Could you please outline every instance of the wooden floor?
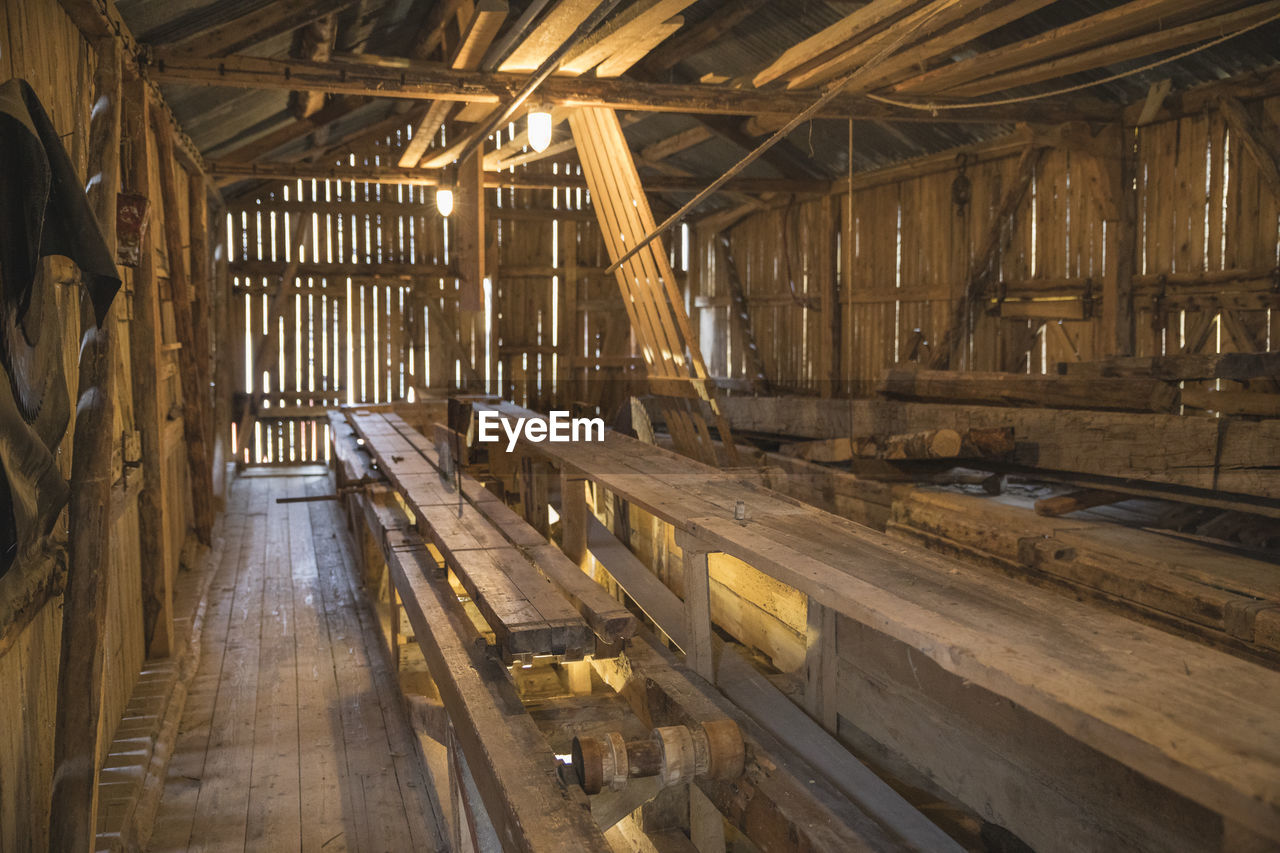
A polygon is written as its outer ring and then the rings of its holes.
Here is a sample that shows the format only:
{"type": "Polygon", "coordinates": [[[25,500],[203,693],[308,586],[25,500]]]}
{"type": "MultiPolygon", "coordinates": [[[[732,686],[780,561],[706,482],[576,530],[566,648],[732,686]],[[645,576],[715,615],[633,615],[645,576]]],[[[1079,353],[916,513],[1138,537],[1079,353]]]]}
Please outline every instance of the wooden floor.
{"type": "Polygon", "coordinates": [[[210,590],[199,669],[192,683],[149,850],[412,851],[441,849],[444,827],[385,653],[381,650],[373,616],[358,596],[350,549],[335,502],[276,504],[276,497],[332,492],[321,467],[290,469],[251,469],[232,483],[227,511],[223,549],[210,590]]]}

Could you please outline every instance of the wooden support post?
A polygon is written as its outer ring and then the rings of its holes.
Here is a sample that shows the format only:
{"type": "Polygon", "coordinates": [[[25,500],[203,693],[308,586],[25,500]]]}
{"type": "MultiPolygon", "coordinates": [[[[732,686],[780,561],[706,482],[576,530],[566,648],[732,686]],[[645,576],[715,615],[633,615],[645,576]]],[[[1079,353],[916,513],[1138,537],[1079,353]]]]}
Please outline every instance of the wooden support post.
{"type": "Polygon", "coordinates": [[[459,163],[455,188],[455,227],[449,232],[454,236],[458,260],[459,284],[460,288],[458,310],[477,312],[484,310],[485,251],[486,247],[485,231],[484,177],[482,153],[478,150],[467,159],[459,163]]]}
{"type": "Polygon", "coordinates": [[[212,471],[216,440],[216,428],[212,422],[213,400],[210,394],[212,367],[210,359],[210,324],[215,321],[211,306],[212,259],[209,250],[207,186],[203,176],[198,171],[187,171],[190,269],[189,274],[191,285],[190,313],[192,320],[192,345],[195,350],[193,357],[201,400],[201,411],[205,421],[204,427],[207,440],[205,447],[205,467],[212,471]]]}
{"type": "MultiPolygon", "coordinates": [[[[161,658],[170,655],[173,633],[171,556],[173,552],[163,511],[171,504],[165,471],[164,442],[165,415],[159,404],[160,347],[161,343],[159,298],[154,259],[154,231],[148,227],[141,243],[139,265],[133,274],[133,303],[129,328],[133,378],[134,412],[140,439],[143,488],[139,496],[139,528],[149,533],[140,537],[141,576],[144,634],[149,658],[161,658]]],[[[148,87],[145,81],[134,76],[126,87],[125,138],[131,139],[128,190],[152,199],[150,183],[150,145],[148,87]]]]}
{"type": "Polygon", "coordinates": [[[206,387],[200,385],[199,356],[195,330],[197,318],[193,316],[177,196],[176,170],[179,166],[174,156],[171,127],[160,113],[153,112],[151,118],[156,134],[162,200],[164,212],[164,234],[168,252],[170,288],[176,337],[183,347],[179,350],[179,370],[183,400],[183,431],[187,446],[187,458],[190,472],[194,530],[201,543],[210,544],[213,522],[212,488],[207,422],[204,403],[206,387]]]}
{"type": "Polygon", "coordinates": [[[1116,219],[1106,221],[1107,235],[1107,268],[1104,272],[1103,293],[1103,316],[1111,328],[1111,339],[1104,344],[1109,354],[1120,355],[1133,355],[1135,345],[1135,334],[1133,310],[1133,279],[1136,257],[1137,194],[1133,182],[1136,159],[1134,130],[1121,129],[1121,149],[1116,165],[1105,173],[1112,177],[1106,190],[1113,195],[1111,207],[1115,212],[1116,219]]]}
{"type": "Polygon", "coordinates": [[[235,356],[237,349],[232,343],[233,296],[231,288],[227,247],[227,217],[225,209],[220,206],[215,209],[216,225],[214,229],[214,273],[211,300],[211,308],[217,333],[214,337],[213,418],[215,491],[220,499],[225,500],[225,464],[233,455],[230,430],[231,422],[231,397],[235,382],[237,360],[235,356]]]}
{"type": "Polygon", "coordinates": [[[562,468],[560,474],[561,496],[561,548],[568,557],[580,567],[584,567],[587,557],[586,530],[586,480],[578,473],[562,468]]]}
{"type": "Polygon", "coordinates": [[[684,620],[687,640],[686,661],[689,668],[711,683],[715,683],[711,621],[708,558],[707,547],[677,529],[676,543],[683,553],[684,577],[684,620]]]}
{"type": "Polygon", "coordinates": [[[837,680],[836,613],[809,597],[807,609],[805,707],[808,714],[830,732],[835,732],[838,694],[837,680]]]}
{"type": "Polygon", "coordinates": [[[726,849],[724,818],[716,807],[697,785],[689,785],[689,833],[693,846],[701,853],[723,853],[726,849]]]}
{"type": "Polygon", "coordinates": [[[568,680],[568,686],[571,693],[575,695],[589,695],[592,691],[592,666],[590,660],[580,660],[578,661],[568,661],[563,664],[568,680]]]}
{"type": "MultiPolygon", "coordinates": [[[[113,401],[111,383],[109,321],[99,327],[87,292],[79,293],[82,334],[72,464],[69,521],[72,535],[67,586],[64,596],[54,744],[54,774],[51,798],[50,849],[85,853],[95,848],[102,667],[106,625],[107,558],[110,553],[110,514],[113,401]]],[[[119,188],[122,59],[119,43],[110,37],[97,40],[98,65],[94,78],[95,99],[106,99],[107,108],[99,112],[91,128],[89,172],[101,176],[89,199],[114,256],[116,196],[119,188]]]]}

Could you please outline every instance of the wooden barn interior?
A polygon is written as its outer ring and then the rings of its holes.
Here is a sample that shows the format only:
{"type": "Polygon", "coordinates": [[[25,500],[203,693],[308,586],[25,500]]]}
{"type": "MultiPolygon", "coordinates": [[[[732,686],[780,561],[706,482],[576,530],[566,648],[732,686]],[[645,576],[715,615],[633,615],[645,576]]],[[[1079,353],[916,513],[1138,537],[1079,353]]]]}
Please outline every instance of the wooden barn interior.
{"type": "Polygon", "coordinates": [[[1168,851],[1280,851],[1280,0],[0,0],[0,853],[35,851],[700,851],[1168,851]]]}

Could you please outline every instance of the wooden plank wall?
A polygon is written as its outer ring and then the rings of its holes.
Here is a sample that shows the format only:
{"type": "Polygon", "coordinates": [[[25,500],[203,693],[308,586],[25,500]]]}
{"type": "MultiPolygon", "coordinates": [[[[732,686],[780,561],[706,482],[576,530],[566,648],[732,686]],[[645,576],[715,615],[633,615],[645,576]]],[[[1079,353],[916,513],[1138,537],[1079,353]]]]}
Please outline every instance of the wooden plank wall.
{"type": "MultiPolygon", "coordinates": [[[[841,312],[840,391],[861,395],[870,394],[886,368],[928,356],[915,348],[917,340],[940,341],[1005,188],[1015,179],[1020,151],[1004,141],[967,153],[972,199],[962,213],[951,200],[958,164],[927,157],[915,175],[895,166],[882,180],[874,172],[856,175],[851,218],[842,185],[827,206],[815,200],[764,210],[741,221],[727,233],[748,300],[753,329],[771,383],[780,390],[814,392],[815,374],[830,358],[822,351],[819,312],[791,292],[817,295],[823,275],[839,274],[841,312]],[[850,270],[841,270],[828,255],[836,234],[852,245],[850,270]]],[[[1127,130],[1125,140],[1135,147],[1136,211],[1134,258],[1135,355],[1175,353],[1194,341],[1201,320],[1211,323],[1203,352],[1260,351],[1280,341],[1280,311],[1264,282],[1226,287],[1232,294],[1213,296],[1204,282],[1184,281],[1185,276],[1234,270],[1264,278],[1277,266],[1277,199],[1218,111],[1214,110],[1127,130]]],[[[965,350],[964,369],[1055,373],[1057,362],[1095,359],[1111,353],[1113,319],[1101,316],[1103,286],[1117,263],[1105,246],[1120,201],[1109,187],[1119,162],[1119,145],[1113,153],[1066,146],[1049,147],[1040,161],[1030,190],[1019,206],[1007,249],[997,257],[995,281],[1008,283],[1007,296],[1034,294],[1037,312],[1056,316],[1029,319],[979,312],[965,350]],[[1068,308],[1091,296],[1092,316],[1073,320],[1068,308]]],[[[726,275],[717,262],[713,235],[699,234],[697,254],[703,273],[698,291],[703,348],[718,375],[746,378],[737,334],[729,320],[726,275]]],[[[1280,97],[1246,105],[1274,122],[1280,118],[1280,97]]]]}
{"type": "MultiPolygon", "coordinates": [[[[601,275],[607,261],[585,188],[568,186],[551,189],[488,188],[490,298],[482,311],[460,311],[451,223],[435,211],[435,188],[388,185],[332,179],[268,183],[231,201],[227,212],[228,250],[234,293],[238,390],[264,401],[253,435],[238,447],[239,458],[254,465],[325,461],[329,444],[323,406],[395,402],[454,389],[501,394],[521,404],[546,408],[580,402],[611,412],[621,399],[620,380],[632,363],[629,330],[615,284],[601,275]],[[270,317],[270,297],[292,256],[291,236],[301,216],[313,221],[295,279],[296,295],[270,317]],[[283,330],[274,368],[261,377],[248,376],[245,365],[271,322],[283,330]]],[[[343,161],[370,167],[396,157],[408,140],[408,123],[343,161]]],[[[575,161],[551,159],[515,168],[532,174],[581,176],[575,161]]],[[[495,134],[499,146],[517,129],[512,126],[495,134]]]]}
{"type": "MultiPolygon", "coordinates": [[[[17,565],[0,579],[0,694],[7,699],[0,704],[0,853],[47,849],[57,675],[61,634],[61,596],[48,588],[59,589],[56,547],[41,565],[17,565]],[[39,592],[27,600],[22,595],[33,588],[39,592]]],[[[115,397],[114,422],[112,530],[107,554],[107,614],[103,644],[101,761],[104,757],[144,661],[137,497],[141,472],[123,464],[139,457],[133,402],[133,372],[128,329],[132,314],[132,270],[124,269],[125,281],[110,314],[115,397]]],[[[0,80],[21,76],[33,85],[82,175],[87,168],[95,52],[57,3],[0,0],[0,80]]],[[[173,532],[172,566],[176,564],[190,521],[187,463],[180,415],[169,422],[167,454],[171,494],[180,499],[166,519],[173,532]]],[[[69,400],[74,409],[79,345],[79,287],[56,287],[57,311],[63,319],[62,346],[69,400]]],[[[160,385],[160,411],[181,412],[171,311],[165,302],[163,334],[167,347],[160,385]]],[[[168,299],[162,211],[157,191],[152,201],[151,228],[163,299],[168,299]]],[[[56,454],[60,472],[70,477],[74,423],[56,454]]],[[[43,275],[66,275],[67,263],[46,258],[43,275]]],[[[65,543],[69,534],[65,512],[54,531],[54,541],[65,543]]]]}

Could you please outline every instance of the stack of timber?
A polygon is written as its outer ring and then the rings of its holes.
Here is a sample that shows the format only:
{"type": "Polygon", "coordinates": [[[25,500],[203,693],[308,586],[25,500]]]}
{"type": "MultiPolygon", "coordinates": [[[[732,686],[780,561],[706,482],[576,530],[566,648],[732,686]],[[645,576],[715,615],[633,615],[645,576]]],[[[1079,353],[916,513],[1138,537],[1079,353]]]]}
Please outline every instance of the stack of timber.
{"type": "Polygon", "coordinates": [[[724,398],[722,408],[735,430],[773,436],[818,439],[871,435],[898,435],[934,429],[949,429],[962,433],[973,429],[1012,428],[1016,448],[1004,464],[1010,469],[1035,471],[1038,477],[1090,487],[1097,486],[1123,493],[1166,498],[1280,517],[1280,473],[1270,461],[1280,457],[1280,420],[1256,420],[1150,413],[932,403],[873,399],[831,400],[803,397],[724,398]]]}
{"type": "Polygon", "coordinates": [[[1092,519],[1044,517],[1008,499],[982,497],[928,489],[905,491],[894,504],[887,529],[891,535],[992,567],[1012,575],[1115,606],[1155,626],[1167,628],[1280,667],[1280,573],[1275,565],[1181,539],[1092,519]]]}
{"type": "MultiPolygon", "coordinates": [[[[821,689],[836,702],[829,730],[955,795],[1039,849],[1062,849],[1066,837],[1075,845],[1110,847],[1137,839],[1136,849],[1203,849],[1280,840],[1280,729],[1273,709],[1280,700],[1280,674],[1035,585],[1016,584],[791,501],[732,472],[717,471],[610,432],[602,445],[521,443],[520,452],[569,470],[670,525],[684,554],[686,603],[705,594],[690,586],[703,552],[728,555],[809,597],[811,633],[830,616],[833,631],[809,635],[806,678],[830,678],[821,689]],[[1061,774],[1063,762],[1090,769],[1083,774],[1061,774]]],[[[496,405],[499,412],[536,418],[532,412],[496,405]]]]}

